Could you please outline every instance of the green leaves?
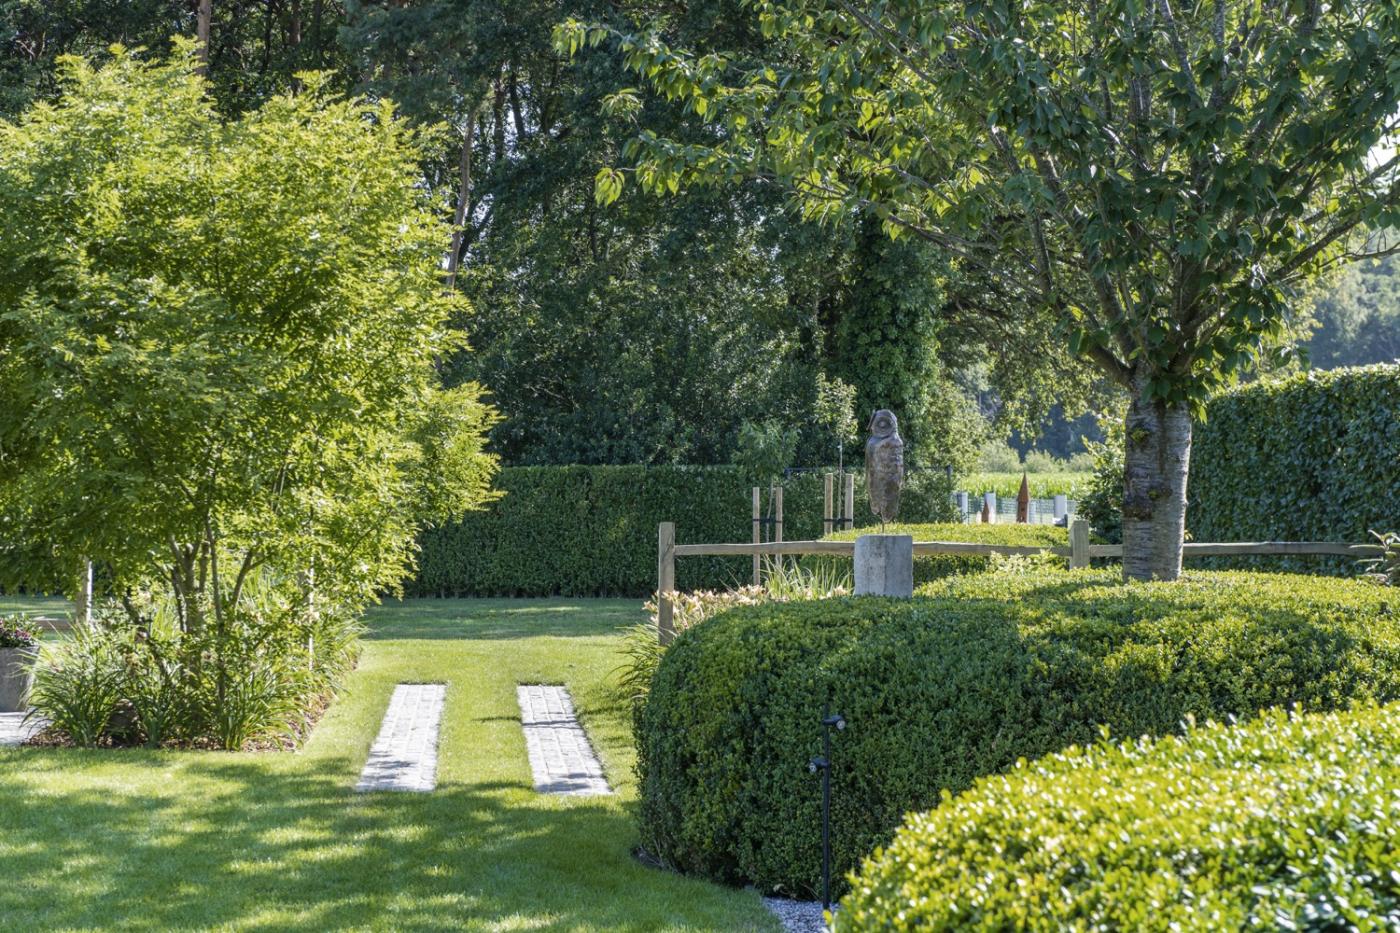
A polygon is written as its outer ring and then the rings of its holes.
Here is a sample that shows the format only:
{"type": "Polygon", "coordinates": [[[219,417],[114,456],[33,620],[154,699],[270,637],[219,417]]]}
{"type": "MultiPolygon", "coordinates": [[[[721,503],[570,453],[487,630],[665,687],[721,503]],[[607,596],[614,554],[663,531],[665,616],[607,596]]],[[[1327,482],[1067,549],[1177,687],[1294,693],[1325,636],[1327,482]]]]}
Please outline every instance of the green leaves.
{"type": "Polygon", "coordinates": [[[1391,929],[1400,923],[1400,864],[1397,860],[1396,800],[1400,785],[1394,763],[1400,744],[1395,706],[1367,706],[1352,712],[1313,716],[1276,710],[1244,726],[1183,722],[1184,735],[1153,742],[1145,738],[1072,750],[1017,766],[928,812],[910,816],[893,841],[867,861],[837,916],[837,930],[1088,929],[1391,929]]]}
{"type": "MultiPolygon", "coordinates": [[[[1388,530],[1397,523],[1396,501],[1400,501],[1400,364],[1307,373],[1276,380],[1257,382],[1219,395],[1207,404],[1205,419],[1195,433],[1189,484],[1191,530],[1198,540],[1327,540],[1357,543],[1369,541],[1371,529],[1388,530]]],[[[1272,563],[1292,569],[1316,571],[1322,564],[1318,558],[1273,559],[1272,563]]],[[[1331,563],[1334,570],[1356,573],[1355,561],[1339,559],[1331,563]]]]}
{"type": "Polygon", "coordinates": [[[1374,36],[1400,27],[1397,10],[1348,5],[1322,7],[1305,29],[1302,13],[1271,9],[1246,22],[1228,11],[1224,31],[1251,35],[1246,49],[1216,41],[1215,5],[1199,4],[1174,11],[1170,28],[1143,28],[1149,3],[957,4],[933,0],[901,0],[858,10],[831,0],[769,0],[754,5],[767,45],[749,57],[667,47],[655,31],[618,37],[628,68],[664,97],[680,100],[725,132],[681,161],[666,138],[646,138],[630,160],[650,192],[674,190],[671,181],[723,183],[744,172],[777,177],[806,217],[831,223],[861,209],[877,216],[890,236],[916,231],[945,246],[964,266],[995,281],[1013,315],[1035,309],[1066,316],[1070,306],[1086,310],[1093,328],[1078,321],[1074,353],[1089,354],[1120,385],[1150,380],[1156,396],[1199,404],[1217,383],[1249,364],[1276,338],[1295,280],[1316,268],[1328,244],[1360,216],[1388,216],[1400,199],[1393,171],[1365,186],[1354,183],[1374,165],[1367,161],[1400,106],[1400,52],[1374,36]]]}
{"type": "MultiPolygon", "coordinates": [[[[1251,816],[1211,802],[1243,783],[1255,788],[1269,838],[1291,823],[1290,809],[1267,807],[1274,766],[1289,767],[1290,743],[1268,738],[1280,724],[1273,718],[1196,781],[1189,746],[1158,768],[1144,748],[1101,755],[1122,765],[1079,771],[1077,745],[1093,745],[1105,727],[1115,736],[1172,735],[1186,719],[1249,719],[1270,708],[1297,702],[1316,710],[1345,708],[1355,702],[1400,699],[1400,622],[1387,607],[1387,589],[1361,582],[1289,575],[1193,573],[1182,584],[1119,584],[1115,572],[1040,572],[953,577],[922,588],[914,600],[843,599],[741,607],[705,620],[681,635],[663,656],[637,727],[642,834],[650,851],[680,869],[802,898],[820,889],[820,796],[804,765],[821,748],[815,717],[826,704],[850,724],[834,742],[832,853],[837,874],[852,869],[892,835],[906,813],[937,806],[942,793],[971,791],[914,822],[853,884],[838,918],[855,929],[1073,928],[1080,899],[1109,906],[1096,925],[1107,930],[1151,927],[1152,918],[1115,912],[1144,909],[1159,892],[1163,907],[1191,919],[1201,903],[1154,889],[1164,874],[1192,890],[1210,891],[1218,873],[1198,866],[1193,853],[1210,849],[1213,865],[1273,867],[1279,859],[1249,858],[1250,834],[1227,831],[1251,816]],[[1137,858],[1140,821],[1154,832],[1137,858]],[[1206,814],[1194,820],[1180,797],[1196,802],[1206,814]],[[1256,748],[1267,767],[1247,766],[1256,748]]],[[[1297,746],[1320,751],[1313,778],[1334,765],[1321,744],[1297,746]]],[[[1223,883],[1229,902],[1249,892],[1223,883]]]]}
{"type": "Polygon", "coordinates": [[[27,232],[0,242],[0,474],[0,514],[11,542],[50,554],[47,560],[4,561],[8,582],[27,582],[86,555],[99,563],[114,586],[167,585],[178,552],[262,560],[291,577],[314,565],[322,592],[355,606],[402,578],[422,516],[456,514],[485,497],[495,462],[482,447],[491,416],[473,385],[442,393],[436,359],[461,343],[447,328],[461,301],[443,295],[438,258],[448,235],[421,189],[419,136],[393,117],[391,105],[335,98],[317,81],[228,123],[215,116],[189,54],[155,65],[119,49],[102,69],[70,61],[63,100],[0,126],[0,227],[27,232]]]}
{"type": "Polygon", "coordinates": [[[605,206],[617,200],[623,190],[624,176],[622,172],[616,169],[605,167],[600,169],[595,177],[595,199],[600,206],[605,206]]]}

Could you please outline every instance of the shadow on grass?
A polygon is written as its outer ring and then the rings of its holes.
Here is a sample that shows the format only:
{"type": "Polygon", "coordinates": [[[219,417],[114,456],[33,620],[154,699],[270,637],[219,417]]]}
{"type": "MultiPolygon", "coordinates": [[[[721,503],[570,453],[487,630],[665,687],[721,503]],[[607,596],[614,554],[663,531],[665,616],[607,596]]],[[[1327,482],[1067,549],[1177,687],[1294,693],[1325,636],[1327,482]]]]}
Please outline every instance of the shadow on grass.
{"type": "MultiPolygon", "coordinates": [[[[10,883],[0,887],[0,913],[9,929],[68,928],[219,928],[452,930],[464,928],[645,930],[666,926],[692,929],[721,928],[735,916],[719,897],[707,909],[701,884],[676,877],[658,878],[629,855],[636,834],[629,810],[611,805],[547,806],[514,784],[442,785],[432,794],[356,794],[347,784],[345,758],[317,762],[341,774],[270,773],[263,765],[211,757],[183,766],[179,780],[153,793],[122,792],[99,780],[79,789],[20,797],[15,785],[0,785],[0,831],[10,883]],[[708,909],[718,927],[704,921],[708,909]]],[[[47,752],[28,759],[43,769],[60,768],[99,753],[47,752]]],[[[151,766],[161,766],[161,756],[135,754],[123,760],[151,757],[151,766]]]]}
{"type": "Polygon", "coordinates": [[[613,635],[646,618],[641,600],[605,599],[422,599],[386,601],[368,611],[366,640],[506,640],[536,637],[580,637],[613,635]]]}

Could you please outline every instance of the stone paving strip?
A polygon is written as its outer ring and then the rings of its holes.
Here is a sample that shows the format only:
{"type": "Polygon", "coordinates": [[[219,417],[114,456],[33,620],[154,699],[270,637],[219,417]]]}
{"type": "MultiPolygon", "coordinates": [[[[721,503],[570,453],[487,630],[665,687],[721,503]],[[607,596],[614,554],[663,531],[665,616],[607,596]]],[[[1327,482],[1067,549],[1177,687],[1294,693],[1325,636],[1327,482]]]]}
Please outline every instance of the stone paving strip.
{"type": "Polygon", "coordinates": [[[444,684],[398,684],[394,689],[380,729],[356,787],[361,792],[384,791],[429,792],[436,787],[437,747],[446,689],[444,684]]]}
{"type": "Polygon", "coordinates": [[[528,755],[537,792],[573,796],[607,795],[612,793],[599,762],[576,716],[570,695],[563,685],[518,685],[517,692],[528,755]]]}
{"type": "Polygon", "coordinates": [[[38,716],[31,717],[26,721],[26,711],[0,713],[0,746],[18,746],[42,730],[48,725],[48,721],[38,716]]]}

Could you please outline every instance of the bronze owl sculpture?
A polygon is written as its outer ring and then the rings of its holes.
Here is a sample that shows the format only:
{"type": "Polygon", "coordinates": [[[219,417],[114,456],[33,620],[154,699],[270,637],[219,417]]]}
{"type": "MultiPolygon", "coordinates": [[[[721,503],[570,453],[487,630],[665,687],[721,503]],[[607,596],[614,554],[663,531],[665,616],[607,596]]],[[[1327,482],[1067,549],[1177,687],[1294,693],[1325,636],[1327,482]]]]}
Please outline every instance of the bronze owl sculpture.
{"type": "Polygon", "coordinates": [[[904,479],[903,442],[898,433],[897,420],[894,414],[888,410],[881,409],[873,413],[868,429],[870,433],[865,449],[866,478],[872,512],[880,519],[882,533],[886,522],[893,522],[897,518],[904,479]]]}

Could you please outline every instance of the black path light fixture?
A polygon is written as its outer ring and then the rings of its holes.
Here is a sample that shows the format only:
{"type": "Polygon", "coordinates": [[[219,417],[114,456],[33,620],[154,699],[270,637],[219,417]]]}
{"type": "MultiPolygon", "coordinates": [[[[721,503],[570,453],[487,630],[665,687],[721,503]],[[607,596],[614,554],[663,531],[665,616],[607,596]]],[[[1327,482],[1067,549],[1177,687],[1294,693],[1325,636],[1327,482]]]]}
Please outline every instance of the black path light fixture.
{"type": "Polygon", "coordinates": [[[822,899],[823,909],[829,911],[831,907],[830,885],[831,867],[830,824],[831,780],[831,736],[833,729],[838,731],[845,730],[847,720],[840,714],[831,714],[828,709],[824,710],[822,722],[823,730],[823,754],[809,761],[809,771],[814,774],[820,772],[822,777],[822,899]]]}

